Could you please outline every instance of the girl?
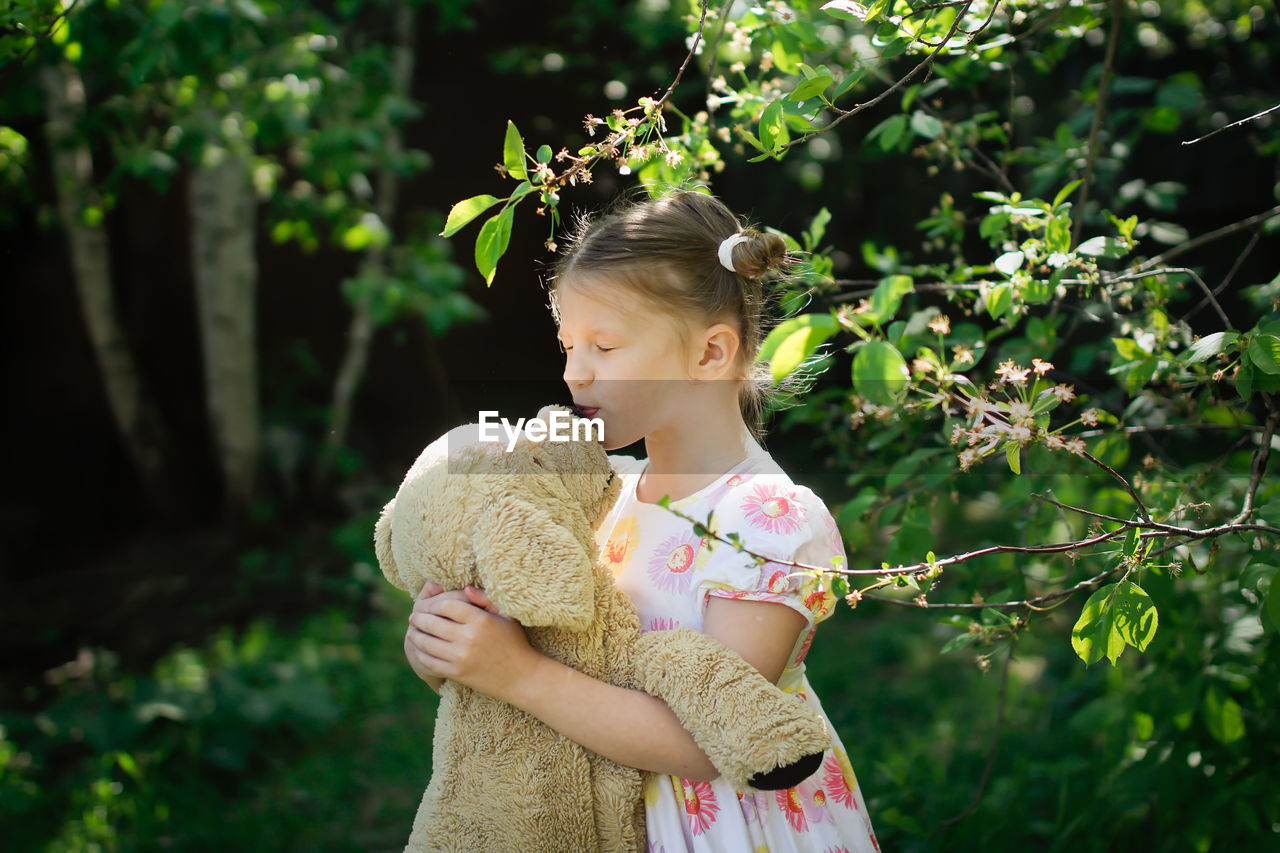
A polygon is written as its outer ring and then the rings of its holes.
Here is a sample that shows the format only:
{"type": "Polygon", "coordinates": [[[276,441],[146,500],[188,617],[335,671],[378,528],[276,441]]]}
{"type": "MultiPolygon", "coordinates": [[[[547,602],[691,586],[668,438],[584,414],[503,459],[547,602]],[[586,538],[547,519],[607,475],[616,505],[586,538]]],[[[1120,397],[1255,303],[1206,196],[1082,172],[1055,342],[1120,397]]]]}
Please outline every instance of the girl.
{"type": "MultiPolygon", "coordinates": [[[[717,534],[736,532],[747,550],[773,558],[827,567],[845,552],[835,524],[823,502],[810,489],[794,484],[758,442],[768,368],[754,363],[762,338],[762,275],[785,260],[785,243],[775,235],[745,229],[720,201],[699,192],[678,192],[582,226],[557,268],[550,300],[566,359],[564,378],[581,415],[603,420],[606,450],[624,447],[643,437],[648,458],[608,457],[624,483],[621,496],[596,533],[620,588],[636,603],[645,631],[684,626],[702,630],[736,651],[771,680],[822,712],[805,678],[803,662],[818,622],[830,614],[835,599],[816,580],[789,576],[789,567],[755,560],[714,538],[698,539],[689,523],[656,504],[666,494],[671,507],[702,521],[712,510],[717,534]]],[[[652,851],[878,851],[855,774],[837,736],[818,771],[794,788],[782,791],[738,790],[722,779],[664,703],[641,692],[598,682],[531,649],[519,624],[494,614],[481,590],[441,593],[433,586],[415,604],[404,646],[412,667],[435,688],[445,676],[521,708],[585,747],[625,765],[651,771],[645,790],[648,839],[652,851]]]]}

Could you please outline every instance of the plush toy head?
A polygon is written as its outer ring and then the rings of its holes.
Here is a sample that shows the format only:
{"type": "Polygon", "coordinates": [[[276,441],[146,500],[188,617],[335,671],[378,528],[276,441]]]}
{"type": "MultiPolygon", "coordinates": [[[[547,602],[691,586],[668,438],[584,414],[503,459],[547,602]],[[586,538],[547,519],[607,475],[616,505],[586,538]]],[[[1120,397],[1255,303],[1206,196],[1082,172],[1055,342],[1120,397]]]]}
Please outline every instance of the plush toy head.
{"type": "Polygon", "coordinates": [[[555,625],[575,630],[585,626],[593,616],[592,579],[595,550],[593,530],[617,499],[621,487],[599,442],[535,440],[530,435],[547,434],[555,426],[573,422],[569,409],[550,405],[539,411],[540,428],[527,421],[514,443],[497,427],[488,438],[477,423],[458,426],[428,446],[410,469],[394,499],[386,505],[374,531],[378,561],[390,583],[415,595],[428,579],[450,590],[472,583],[484,587],[501,612],[528,625],[555,625]],[[537,577],[538,583],[520,582],[520,578],[537,577]]]}

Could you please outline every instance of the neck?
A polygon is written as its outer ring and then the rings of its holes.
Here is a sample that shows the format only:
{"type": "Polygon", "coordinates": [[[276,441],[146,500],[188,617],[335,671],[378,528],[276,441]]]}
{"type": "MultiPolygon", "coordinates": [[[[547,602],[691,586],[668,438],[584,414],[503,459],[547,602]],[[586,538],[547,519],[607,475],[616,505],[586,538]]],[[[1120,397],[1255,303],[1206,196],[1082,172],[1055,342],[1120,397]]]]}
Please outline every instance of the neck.
{"type": "Polygon", "coordinates": [[[713,482],[750,454],[760,451],[760,447],[743,421],[735,400],[732,415],[723,414],[719,417],[688,417],[644,436],[648,464],[637,485],[637,498],[643,502],[655,503],[666,493],[674,500],[686,497],[713,482]]]}

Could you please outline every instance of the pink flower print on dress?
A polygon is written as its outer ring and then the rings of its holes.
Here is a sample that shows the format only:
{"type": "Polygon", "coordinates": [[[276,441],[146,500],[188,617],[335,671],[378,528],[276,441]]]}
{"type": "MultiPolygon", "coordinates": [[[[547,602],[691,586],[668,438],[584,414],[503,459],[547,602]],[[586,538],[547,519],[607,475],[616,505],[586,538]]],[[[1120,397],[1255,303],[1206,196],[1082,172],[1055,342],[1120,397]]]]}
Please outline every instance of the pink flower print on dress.
{"type": "Polygon", "coordinates": [[[749,824],[759,822],[759,807],[755,799],[755,795],[747,792],[738,791],[737,794],[745,821],[749,824]]]}
{"type": "Polygon", "coordinates": [[[743,475],[735,474],[726,481],[726,485],[730,487],[735,487],[745,481],[743,475]]]}
{"type": "Polygon", "coordinates": [[[804,600],[805,607],[812,613],[815,622],[820,621],[829,615],[834,605],[834,597],[829,591],[818,589],[809,593],[804,600]]]}
{"type": "Polygon", "coordinates": [[[633,516],[627,516],[620,520],[616,525],[608,541],[602,551],[602,556],[612,575],[616,577],[625,567],[635,546],[637,539],[637,522],[633,516]]]}
{"type": "Polygon", "coordinates": [[[808,824],[803,803],[800,796],[795,788],[790,788],[777,791],[775,795],[778,805],[789,823],[798,832],[804,832],[808,830],[808,824]]]}
{"type": "Polygon", "coordinates": [[[797,790],[805,807],[805,814],[811,824],[817,824],[825,822],[834,822],[826,804],[827,796],[822,786],[809,782],[805,782],[797,790]]]}
{"type": "Polygon", "coordinates": [[[688,780],[682,780],[684,806],[691,831],[696,835],[702,834],[715,822],[719,807],[713,790],[709,782],[692,782],[688,780]]]}
{"type": "MultiPolygon", "coordinates": [[[[764,591],[780,596],[789,591],[792,585],[792,580],[785,569],[780,569],[768,573],[764,591]]],[[[765,576],[764,572],[768,572],[767,565],[762,574],[762,580],[765,576]]]]}
{"type": "Polygon", "coordinates": [[[816,632],[811,629],[796,654],[794,661],[790,664],[791,668],[797,666],[803,662],[810,649],[816,632]]]}
{"type": "Polygon", "coordinates": [[[756,484],[751,495],[745,497],[741,505],[749,523],[754,527],[776,533],[788,534],[797,531],[805,520],[805,514],[802,506],[796,499],[795,493],[770,484],[756,484]]]}
{"type": "Polygon", "coordinates": [[[842,761],[843,756],[838,756],[834,753],[827,756],[823,765],[823,784],[830,798],[848,808],[857,808],[853,793],[853,789],[849,780],[853,776],[851,768],[846,776],[845,767],[848,763],[846,758],[842,761]]]}
{"type": "Polygon", "coordinates": [[[826,796],[820,786],[803,784],[794,788],[777,791],[776,796],[778,804],[788,821],[797,832],[807,832],[810,825],[831,821],[832,819],[826,808],[826,796]]]}
{"type": "Polygon", "coordinates": [[[664,630],[672,630],[681,626],[675,619],[666,617],[656,617],[647,621],[643,630],[646,632],[664,630]]]}
{"type": "Polygon", "coordinates": [[[685,592],[690,586],[691,572],[701,539],[690,531],[670,537],[659,545],[652,553],[648,568],[649,577],[657,588],[670,592],[685,592]]]}

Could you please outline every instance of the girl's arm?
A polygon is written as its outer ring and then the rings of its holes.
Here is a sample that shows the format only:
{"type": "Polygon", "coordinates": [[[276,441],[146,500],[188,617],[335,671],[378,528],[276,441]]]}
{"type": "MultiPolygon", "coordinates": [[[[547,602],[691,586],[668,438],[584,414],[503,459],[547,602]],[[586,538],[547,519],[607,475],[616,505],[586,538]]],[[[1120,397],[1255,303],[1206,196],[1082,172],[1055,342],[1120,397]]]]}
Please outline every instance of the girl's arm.
{"type": "MultiPolygon", "coordinates": [[[[720,775],[665,703],[640,691],[623,688],[599,681],[545,656],[530,647],[519,624],[463,601],[432,598],[426,612],[415,612],[410,621],[417,630],[411,639],[426,668],[527,711],[574,742],[620,764],[697,781],[708,781],[720,775]]],[[[711,597],[703,630],[736,651],[775,683],[805,623],[804,617],[784,605],[711,597]]],[[[488,603],[481,592],[467,591],[473,603],[488,603]]]]}

